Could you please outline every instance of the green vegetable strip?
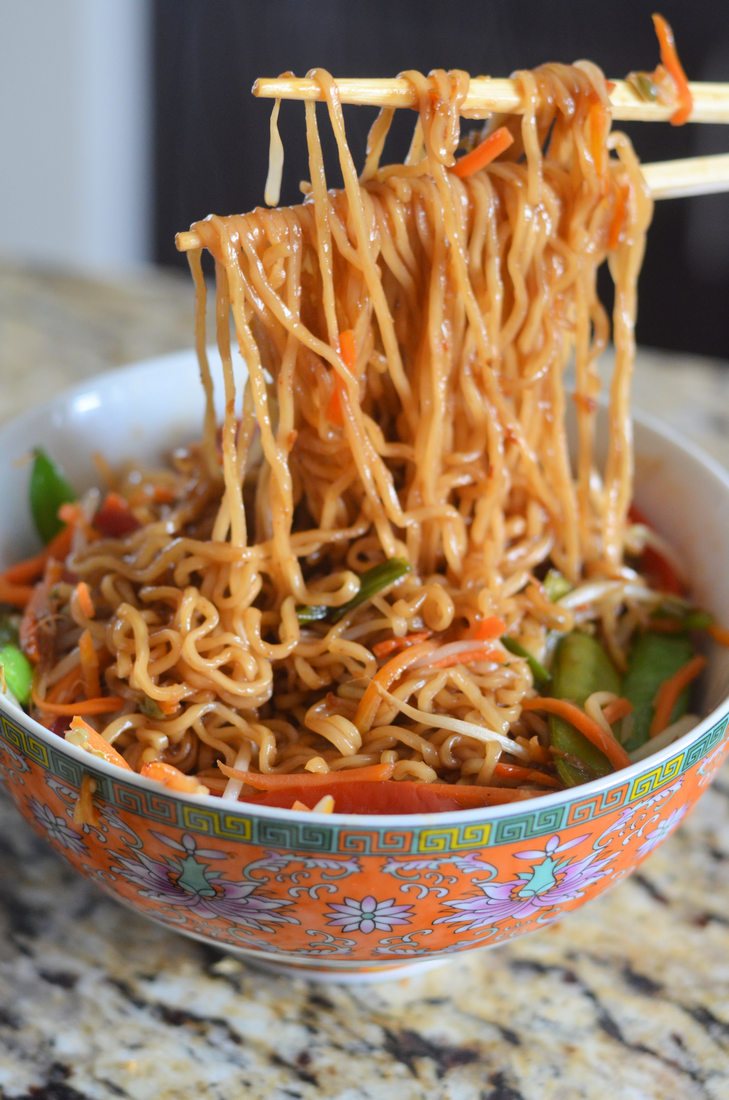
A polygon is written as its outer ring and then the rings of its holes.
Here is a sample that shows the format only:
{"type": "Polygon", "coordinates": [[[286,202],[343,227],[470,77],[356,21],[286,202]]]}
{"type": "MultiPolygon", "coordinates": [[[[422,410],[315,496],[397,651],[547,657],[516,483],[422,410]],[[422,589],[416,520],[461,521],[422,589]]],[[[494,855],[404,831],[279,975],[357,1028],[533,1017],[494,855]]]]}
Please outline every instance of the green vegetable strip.
{"type": "Polygon", "coordinates": [[[8,643],[0,651],[0,662],[7,687],[20,704],[25,705],[30,701],[33,674],[32,666],[21,650],[14,645],[8,643]]]}
{"type": "Polygon", "coordinates": [[[296,608],[297,616],[302,625],[316,621],[327,620],[332,623],[338,622],[349,612],[398,581],[411,571],[411,567],[405,559],[394,558],[377,565],[360,576],[360,588],[356,595],[346,603],[338,607],[312,606],[301,605],[296,608]]]}
{"type": "Polygon", "coordinates": [[[568,580],[556,569],[550,569],[544,579],[543,586],[548,597],[551,602],[556,602],[572,590],[572,586],[568,580]]]}
{"type": "MultiPolygon", "coordinates": [[[[597,691],[608,691],[621,694],[620,678],[602,645],[592,636],[577,631],[563,637],[557,649],[552,667],[552,697],[571,701],[582,707],[589,696],[597,691]]],[[[607,757],[570,723],[557,715],[549,715],[549,723],[552,746],[569,757],[555,755],[555,762],[558,773],[565,785],[572,786],[608,774],[614,770],[607,757]]]]}
{"type": "Polygon", "coordinates": [[[76,493],[71,485],[50,457],[42,449],[38,448],[34,452],[34,462],[30,480],[29,494],[31,511],[36,528],[44,543],[48,544],[65,525],[58,518],[58,511],[62,504],[76,500],[76,493]]]}
{"type": "Polygon", "coordinates": [[[548,683],[551,679],[551,674],[542,664],[521,645],[513,639],[507,636],[502,636],[500,640],[506,649],[513,654],[522,658],[526,659],[532,673],[533,677],[535,683],[541,686],[548,683]]]}
{"type": "MultiPolygon", "coordinates": [[[[638,636],[634,642],[628,660],[628,667],[623,684],[623,694],[633,705],[633,732],[625,745],[626,751],[631,752],[647,742],[654,713],[654,701],[660,685],[668,679],[694,656],[694,649],[686,634],[669,634],[647,631],[638,636]]],[[[685,713],[688,707],[689,689],[685,689],[680,695],[670,721],[675,721],[685,713]]]]}

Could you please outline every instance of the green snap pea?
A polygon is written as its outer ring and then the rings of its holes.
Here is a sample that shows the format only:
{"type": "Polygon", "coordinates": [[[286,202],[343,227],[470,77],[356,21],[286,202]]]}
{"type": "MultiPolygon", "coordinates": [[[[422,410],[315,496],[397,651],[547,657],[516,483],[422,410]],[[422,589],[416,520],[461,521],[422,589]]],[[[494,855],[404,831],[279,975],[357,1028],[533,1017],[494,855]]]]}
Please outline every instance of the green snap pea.
{"type": "MultiPolygon", "coordinates": [[[[628,669],[623,680],[623,694],[633,705],[633,729],[630,737],[625,744],[626,751],[631,752],[647,742],[654,713],[654,701],[660,685],[668,679],[693,657],[694,649],[687,634],[669,634],[647,631],[637,636],[632,646],[628,661],[628,669]]],[[[670,720],[675,721],[685,713],[688,707],[689,691],[688,687],[680,694],[670,720]]]]}
{"type": "Polygon", "coordinates": [[[42,449],[36,448],[34,452],[34,461],[31,474],[29,491],[31,511],[36,528],[44,543],[48,544],[65,525],[58,517],[58,511],[62,504],[76,500],[76,493],[57,465],[53,461],[42,449]]]}
{"type": "Polygon", "coordinates": [[[513,654],[522,658],[526,659],[532,673],[535,684],[542,686],[548,683],[551,679],[551,675],[544,665],[540,662],[521,645],[513,639],[507,636],[502,636],[500,640],[506,649],[513,654]]]}
{"type": "MultiPolygon", "coordinates": [[[[552,695],[556,698],[565,699],[582,706],[590,695],[598,691],[621,693],[620,678],[601,643],[593,636],[575,631],[565,636],[558,645],[552,667],[552,695]]],[[[557,715],[549,715],[549,723],[552,746],[566,756],[556,755],[555,762],[558,773],[565,785],[572,786],[609,773],[614,770],[607,757],[569,722],[557,715]]]]}
{"type": "Polygon", "coordinates": [[[360,578],[360,588],[356,595],[346,603],[338,607],[313,606],[299,605],[296,609],[297,617],[302,625],[315,621],[326,620],[333,624],[340,621],[347,613],[395,583],[411,571],[411,566],[405,559],[393,558],[381,563],[362,574],[360,578]]]}
{"type": "Polygon", "coordinates": [[[21,705],[26,705],[30,700],[33,675],[33,667],[19,648],[12,644],[7,644],[0,651],[0,663],[5,682],[9,690],[21,705]]]}

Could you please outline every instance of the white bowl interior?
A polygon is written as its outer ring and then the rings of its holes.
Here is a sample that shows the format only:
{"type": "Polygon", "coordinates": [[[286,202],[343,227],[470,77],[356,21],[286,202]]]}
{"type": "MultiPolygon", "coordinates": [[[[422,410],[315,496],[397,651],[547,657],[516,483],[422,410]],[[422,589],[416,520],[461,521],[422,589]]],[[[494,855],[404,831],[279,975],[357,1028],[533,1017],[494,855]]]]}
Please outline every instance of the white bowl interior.
{"type": "MultiPolygon", "coordinates": [[[[3,506],[0,512],[0,568],[39,548],[28,505],[29,464],[22,460],[40,445],[62,464],[73,484],[81,491],[98,482],[91,455],[99,451],[113,465],[132,458],[147,462],[159,461],[173,448],[201,437],[203,398],[195,352],[186,351],[101,375],[53,399],[0,429],[0,467],[3,479],[3,506]]],[[[681,556],[691,581],[694,600],[729,627],[729,573],[725,566],[724,547],[729,544],[729,476],[718,464],[680,436],[645,413],[636,413],[634,428],[636,460],[636,502],[681,556]]],[[[702,714],[707,715],[729,695],[729,651],[714,646],[704,682],[702,714]]],[[[218,416],[223,416],[222,375],[218,352],[211,349],[210,360],[215,382],[218,416]]],[[[237,379],[245,378],[245,364],[236,358],[237,379]]],[[[606,423],[601,424],[603,448],[606,423]]]]}

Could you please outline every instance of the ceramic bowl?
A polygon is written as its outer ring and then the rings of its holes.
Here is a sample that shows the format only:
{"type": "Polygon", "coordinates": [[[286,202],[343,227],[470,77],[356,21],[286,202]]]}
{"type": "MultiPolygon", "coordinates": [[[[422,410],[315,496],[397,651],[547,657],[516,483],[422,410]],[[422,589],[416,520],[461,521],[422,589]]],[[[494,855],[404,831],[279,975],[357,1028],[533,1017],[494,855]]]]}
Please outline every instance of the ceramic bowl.
{"type": "MultiPolygon", "coordinates": [[[[0,773],[21,814],[73,865],[118,900],[184,934],[269,965],[352,981],[438,963],[453,953],[494,944],[535,930],[575,909],[631,872],[676,826],[715,775],[729,747],[729,653],[713,651],[703,685],[703,720],[695,729],[652,757],[600,780],[528,801],[492,808],[429,815],[375,816],[314,814],[176,795],[152,782],[90,758],[0,698],[0,773]],[[73,810],[84,774],[95,778],[99,828],[74,825],[73,810]]],[[[152,459],[200,434],[202,400],[195,358],[187,352],[105,374],[41,406],[0,430],[3,506],[0,518],[0,566],[36,549],[27,502],[28,468],[17,462],[39,443],[57,457],[79,490],[94,481],[90,456],[99,449],[112,464],[133,456],[152,459]]],[[[695,600],[729,624],[729,581],[725,548],[729,541],[729,477],[713,460],[646,415],[636,417],[637,503],[679,551],[694,581],[695,600]]]]}

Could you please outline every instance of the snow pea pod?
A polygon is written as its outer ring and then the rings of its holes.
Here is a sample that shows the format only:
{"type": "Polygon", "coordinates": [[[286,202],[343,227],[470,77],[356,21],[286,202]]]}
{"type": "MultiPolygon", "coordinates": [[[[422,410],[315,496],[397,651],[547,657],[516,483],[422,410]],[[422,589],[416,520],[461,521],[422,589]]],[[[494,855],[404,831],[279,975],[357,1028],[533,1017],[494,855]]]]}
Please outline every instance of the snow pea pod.
{"type": "Polygon", "coordinates": [[[65,525],[58,517],[58,511],[62,504],[75,501],[76,493],[57,465],[53,461],[40,447],[34,450],[34,461],[31,474],[29,491],[31,511],[36,528],[44,543],[48,544],[65,525]]]}
{"type": "Polygon", "coordinates": [[[26,705],[30,699],[33,676],[33,669],[29,661],[19,648],[12,644],[7,644],[0,651],[0,665],[5,683],[12,694],[19,703],[26,705]]]}
{"type": "MultiPolygon", "coordinates": [[[[575,631],[565,636],[557,648],[552,667],[552,697],[566,699],[582,707],[590,695],[598,691],[608,691],[621,694],[620,678],[601,643],[593,636],[575,631]]],[[[552,746],[568,756],[556,755],[555,762],[559,776],[566,786],[573,786],[607,774],[614,770],[606,756],[569,722],[557,715],[549,715],[549,725],[552,746]]]]}
{"type": "MultiPolygon", "coordinates": [[[[631,752],[647,742],[654,711],[654,701],[660,685],[668,679],[694,656],[694,649],[687,634],[670,634],[647,631],[638,636],[632,646],[623,685],[623,694],[633,704],[633,731],[625,745],[626,751],[631,752]]],[[[688,707],[689,691],[688,687],[680,694],[671,717],[671,722],[675,721],[685,713],[688,707]]]]}

